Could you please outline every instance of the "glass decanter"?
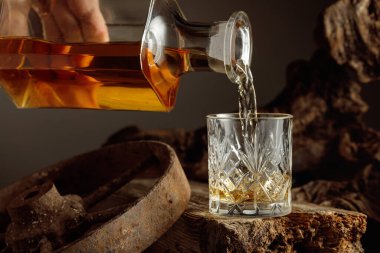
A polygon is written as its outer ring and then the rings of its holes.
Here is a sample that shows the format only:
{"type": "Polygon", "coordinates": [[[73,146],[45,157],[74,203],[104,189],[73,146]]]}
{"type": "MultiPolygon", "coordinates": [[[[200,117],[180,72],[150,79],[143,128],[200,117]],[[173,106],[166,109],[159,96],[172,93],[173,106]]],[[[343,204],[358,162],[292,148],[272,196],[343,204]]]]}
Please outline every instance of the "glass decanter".
{"type": "Polygon", "coordinates": [[[180,78],[183,74],[194,71],[212,71],[225,74],[232,80],[236,79],[236,62],[241,61],[250,66],[252,37],[249,19],[244,12],[236,12],[225,22],[201,23],[188,22],[175,0],[153,0],[149,1],[117,0],[3,0],[0,17],[0,84],[18,108],[75,108],[121,110],[169,111],[174,107],[180,78]]]}

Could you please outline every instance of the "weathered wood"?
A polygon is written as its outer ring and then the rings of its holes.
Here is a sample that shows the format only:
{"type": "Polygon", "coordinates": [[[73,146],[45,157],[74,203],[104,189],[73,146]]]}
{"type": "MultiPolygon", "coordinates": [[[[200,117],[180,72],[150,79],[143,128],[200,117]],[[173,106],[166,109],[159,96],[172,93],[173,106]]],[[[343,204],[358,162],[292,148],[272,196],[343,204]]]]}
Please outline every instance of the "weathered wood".
{"type": "Polygon", "coordinates": [[[207,152],[207,132],[205,127],[199,129],[194,131],[187,131],[184,129],[156,130],[144,131],[134,126],[129,126],[115,133],[106,141],[105,146],[117,143],[128,141],[151,140],[161,141],[168,144],[175,149],[176,153],[187,176],[191,179],[199,181],[207,182],[208,176],[207,159],[208,161],[207,152]]]}
{"type": "Polygon", "coordinates": [[[377,244],[380,219],[380,206],[377,200],[379,196],[379,192],[380,172],[370,165],[360,171],[356,177],[351,181],[341,181],[343,182],[321,180],[309,182],[309,183],[301,187],[293,189],[293,199],[297,201],[306,201],[315,203],[322,206],[340,208],[348,210],[352,210],[364,213],[368,216],[367,222],[368,228],[362,242],[367,252],[378,252],[378,248],[377,244]]]}
{"type": "Polygon", "coordinates": [[[377,196],[378,181],[380,180],[380,173],[374,170],[372,166],[368,166],[352,181],[335,182],[322,180],[311,182],[301,187],[293,189],[293,200],[305,202],[313,202],[319,205],[331,207],[331,206],[344,209],[365,213],[371,218],[380,223],[380,209],[375,200],[377,196]]]}
{"type": "MultiPolygon", "coordinates": [[[[226,252],[363,252],[360,240],[366,229],[366,215],[356,212],[320,206],[304,202],[293,203],[293,213],[284,217],[268,218],[262,219],[236,216],[232,217],[214,215],[208,212],[208,188],[206,183],[191,182],[192,194],[188,208],[177,222],[157,241],[144,252],[150,253],[171,252],[213,252],[217,253],[226,252]]],[[[137,198],[154,183],[149,179],[138,179],[131,182],[125,187],[116,192],[104,201],[105,205],[116,205],[123,203],[126,199],[137,198]]]]}
{"type": "Polygon", "coordinates": [[[341,0],[326,10],[324,17],[324,21],[326,38],[330,46],[330,52],[334,59],[341,65],[346,65],[353,69],[361,82],[365,83],[380,80],[380,24],[379,20],[380,16],[380,2],[377,0],[341,0]]]}
{"type": "MultiPolygon", "coordinates": [[[[295,252],[363,252],[360,240],[366,229],[366,216],[360,213],[319,206],[308,203],[295,203],[291,214],[285,217],[269,218],[264,219],[241,217],[229,217],[213,215],[208,212],[208,191],[207,184],[192,182],[192,198],[186,211],[181,217],[159,240],[146,250],[146,252],[295,252]]],[[[150,188],[157,183],[157,180],[147,179],[135,179],[93,207],[92,210],[103,210],[112,206],[121,206],[126,203],[141,198],[150,188]]],[[[163,212],[169,210],[161,206],[163,212]]],[[[81,249],[89,249],[82,246],[77,252],[81,249]]],[[[98,242],[92,241],[96,246],[98,242]]],[[[47,246],[46,242],[41,244],[47,246]]]]}
{"type": "Polygon", "coordinates": [[[308,203],[293,203],[293,213],[285,217],[269,218],[264,219],[240,217],[226,217],[214,215],[208,212],[208,191],[207,184],[191,183],[192,191],[192,197],[187,210],[168,232],[145,252],[278,252],[363,252],[360,240],[366,229],[366,216],[360,213],[331,208],[323,207],[308,203]]]}
{"type": "Polygon", "coordinates": [[[50,252],[54,251],[67,252],[140,252],[148,247],[170,228],[181,215],[186,208],[190,197],[190,187],[181,166],[173,149],[166,144],[155,142],[132,142],[108,147],[71,158],[41,170],[5,188],[0,190],[0,252],[50,252]],[[137,173],[139,177],[155,177],[150,186],[146,187],[137,198],[123,198],[122,202],[112,204],[103,200],[134,178],[137,173]]]}

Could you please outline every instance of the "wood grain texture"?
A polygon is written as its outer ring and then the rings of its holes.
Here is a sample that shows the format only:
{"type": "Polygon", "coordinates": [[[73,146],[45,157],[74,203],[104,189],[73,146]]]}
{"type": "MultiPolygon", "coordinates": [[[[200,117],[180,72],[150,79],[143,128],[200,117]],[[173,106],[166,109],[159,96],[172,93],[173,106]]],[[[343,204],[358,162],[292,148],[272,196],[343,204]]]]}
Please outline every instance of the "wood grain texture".
{"type": "Polygon", "coordinates": [[[192,196],[188,208],[182,216],[165,235],[149,248],[146,252],[246,252],[363,252],[360,240],[366,229],[366,216],[360,213],[331,208],[323,207],[308,203],[293,203],[293,211],[290,215],[283,217],[260,219],[256,218],[216,216],[208,212],[208,188],[206,184],[191,182],[192,196]]]}
{"type": "Polygon", "coordinates": [[[339,64],[346,65],[353,69],[360,81],[364,83],[380,80],[379,76],[380,74],[380,24],[379,20],[380,16],[380,2],[377,0],[341,0],[326,10],[324,16],[325,36],[330,46],[330,52],[333,57],[339,64]]]}
{"type": "Polygon", "coordinates": [[[65,160],[43,169],[0,190],[0,252],[136,252],[140,252],[146,249],[170,228],[181,215],[186,208],[190,197],[190,186],[176,155],[173,149],[166,144],[155,142],[131,142],[100,149],[65,160]],[[128,189],[128,182],[137,176],[154,178],[149,187],[145,187],[138,197],[132,198],[121,198],[119,202],[109,202],[109,196],[116,192],[121,188],[128,189]]]}

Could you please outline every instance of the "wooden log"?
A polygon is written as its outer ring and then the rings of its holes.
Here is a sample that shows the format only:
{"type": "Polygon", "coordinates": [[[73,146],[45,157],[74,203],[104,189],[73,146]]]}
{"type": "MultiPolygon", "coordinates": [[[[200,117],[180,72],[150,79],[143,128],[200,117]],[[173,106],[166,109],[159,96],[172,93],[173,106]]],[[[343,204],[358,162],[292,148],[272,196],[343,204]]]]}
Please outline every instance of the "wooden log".
{"type": "MultiPolygon", "coordinates": [[[[290,215],[283,217],[261,219],[257,218],[235,217],[228,217],[213,215],[208,212],[208,189],[207,184],[191,182],[192,196],[188,208],[182,216],[172,227],[168,232],[149,248],[146,252],[247,252],[364,252],[360,240],[366,229],[366,216],[361,213],[319,206],[308,203],[293,203],[293,211],[290,215]]],[[[113,200],[119,201],[124,197],[136,194],[150,184],[147,180],[133,182],[133,187],[129,187],[132,191],[119,191],[113,200]]]]}

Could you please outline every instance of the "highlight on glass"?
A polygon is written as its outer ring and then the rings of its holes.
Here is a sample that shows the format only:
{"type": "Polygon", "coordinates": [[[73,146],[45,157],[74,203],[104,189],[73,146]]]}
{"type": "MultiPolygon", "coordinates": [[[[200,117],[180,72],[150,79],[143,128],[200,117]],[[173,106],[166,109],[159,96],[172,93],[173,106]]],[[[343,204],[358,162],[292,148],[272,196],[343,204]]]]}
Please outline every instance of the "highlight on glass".
{"type": "Polygon", "coordinates": [[[256,117],[252,114],[247,118],[241,117],[237,114],[224,114],[208,115],[207,120],[208,133],[209,201],[209,209],[212,213],[224,215],[246,215],[258,217],[269,217],[286,215],[291,212],[292,155],[292,116],[287,114],[259,113],[256,117]]]}

